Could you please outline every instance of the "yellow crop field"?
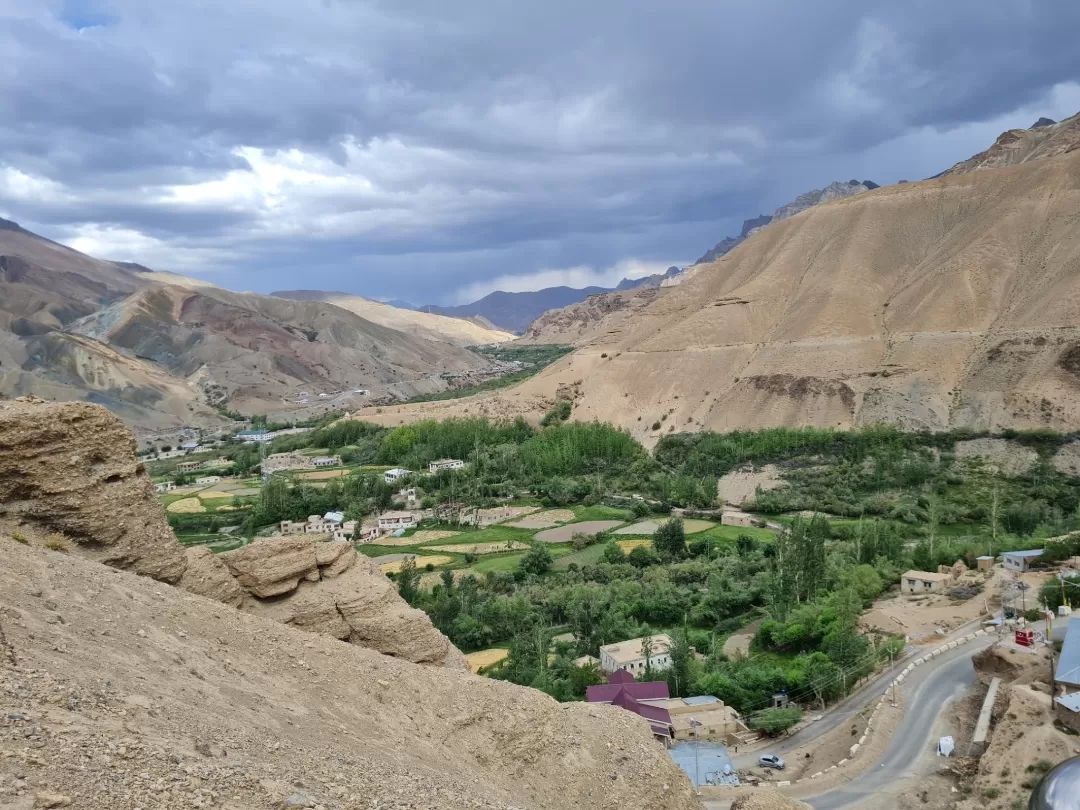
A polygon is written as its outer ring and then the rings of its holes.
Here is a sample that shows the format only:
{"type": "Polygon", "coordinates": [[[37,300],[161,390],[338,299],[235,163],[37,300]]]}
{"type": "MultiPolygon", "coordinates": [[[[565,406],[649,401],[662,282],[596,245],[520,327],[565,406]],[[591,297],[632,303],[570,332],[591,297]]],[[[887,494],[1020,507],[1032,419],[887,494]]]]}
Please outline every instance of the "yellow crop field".
{"type": "Polygon", "coordinates": [[[477,673],[482,668],[488,667],[506,658],[509,653],[507,649],[499,648],[492,648],[490,649],[470,653],[465,656],[473,673],[477,673]]]}
{"type": "Polygon", "coordinates": [[[505,542],[477,544],[470,544],[427,546],[424,550],[428,550],[463,554],[471,553],[481,555],[512,551],[528,550],[529,546],[517,541],[509,543],[505,542]]]}
{"type": "Polygon", "coordinates": [[[652,546],[652,539],[634,539],[632,540],[623,540],[617,541],[618,546],[622,549],[624,553],[628,553],[635,548],[645,546],[652,546]]]}
{"type": "Polygon", "coordinates": [[[166,507],[167,511],[173,513],[202,513],[207,510],[198,497],[193,497],[176,501],[170,504],[166,507]]]}

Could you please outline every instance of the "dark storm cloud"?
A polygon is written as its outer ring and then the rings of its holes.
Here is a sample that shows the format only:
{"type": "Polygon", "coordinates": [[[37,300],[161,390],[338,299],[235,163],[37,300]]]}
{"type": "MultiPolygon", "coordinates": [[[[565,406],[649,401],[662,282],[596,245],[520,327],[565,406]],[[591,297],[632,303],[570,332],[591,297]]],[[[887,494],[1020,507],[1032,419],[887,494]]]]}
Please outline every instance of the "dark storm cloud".
{"type": "Polygon", "coordinates": [[[604,269],[690,260],[750,217],[812,187],[857,175],[884,182],[930,175],[986,146],[1003,126],[1029,125],[1040,113],[1061,116],[1080,108],[1080,50],[1074,48],[1080,5],[1066,0],[891,2],[757,0],[753,2],[566,0],[509,4],[477,0],[236,0],[217,4],[199,0],[0,0],[0,97],[6,114],[0,128],[0,211],[91,251],[184,272],[216,273],[233,286],[265,290],[293,285],[299,267],[307,284],[379,296],[443,299],[486,278],[536,274],[556,268],[604,269]]]}

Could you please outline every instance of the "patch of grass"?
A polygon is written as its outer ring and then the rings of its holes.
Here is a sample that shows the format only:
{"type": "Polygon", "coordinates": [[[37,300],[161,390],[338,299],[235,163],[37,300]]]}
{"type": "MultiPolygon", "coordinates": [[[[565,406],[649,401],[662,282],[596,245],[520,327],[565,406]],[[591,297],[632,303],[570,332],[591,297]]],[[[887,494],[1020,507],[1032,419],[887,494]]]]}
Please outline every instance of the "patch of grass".
{"type": "Polygon", "coordinates": [[[982,791],[982,795],[986,798],[990,799],[994,799],[1000,796],[1001,791],[998,788],[990,787],[986,788],[982,791]]]}
{"type": "Polygon", "coordinates": [[[521,559],[525,556],[525,552],[501,555],[487,555],[472,566],[472,570],[480,574],[488,572],[510,573],[516,569],[521,559]]]}
{"type": "Polygon", "coordinates": [[[605,543],[597,543],[582,550],[559,557],[553,564],[553,570],[560,571],[566,571],[571,563],[577,564],[579,567],[598,563],[602,558],[605,543]]]}
{"type": "Polygon", "coordinates": [[[603,505],[593,505],[591,506],[576,506],[570,507],[574,513],[578,522],[602,520],[609,520],[628,521],[634,519],[633,515],[630,510],[611,507],[603,505]]]}
{"type": "Polygon", "coordinates": [[[18,543],[25,545],[29,545],[29,540],[22,532],[17,529],[12,531],[11,536],[12,540],[18,543]]]}
{"type": "Polygon", "coordinates": [[[747,535],[761,542],[772,542],[775,538],[775,532],[769,529],[764,529],[753,527],[744,527],[722,526],[718,525],[706,531],[693,535],[693,539],[709,538],[720,544],[734,545],[739,535],[747,535]]]}

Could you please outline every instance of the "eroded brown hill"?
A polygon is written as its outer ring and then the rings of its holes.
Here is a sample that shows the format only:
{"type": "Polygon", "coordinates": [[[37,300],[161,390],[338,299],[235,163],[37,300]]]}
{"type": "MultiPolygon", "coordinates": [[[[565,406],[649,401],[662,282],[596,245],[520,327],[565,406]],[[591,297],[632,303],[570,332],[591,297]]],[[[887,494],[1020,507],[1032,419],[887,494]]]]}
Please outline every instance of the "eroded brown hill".
{"type": "Polygon", "coordinates": [[[618,708],[558,703],[536,690],[474,676],[465,671],[425,667],[309,633],[71,555],[25,547],[0,534],[0,783],[13,807],[64,806],[100,810],[203,808],[258,810],[281,807],[370,808],[601,808],[688,810],[699,806],[688,781],[639,717],[618,708]]]}
{"type": "Polygon", "coordinates": [[[445,405],[394,408],[358,416],[391,423],[442,413],[538,414],[561,391],[575,398],[574,418],[615,421],[649,443],[663,432],[793,425],[851,426],[887,420],[911,428],[942,428],[951,426],[1080,428],[1080,198],[1080,150],[997,168],[950,174],[937,179],[877,189],[811,209],[761,230],[737,249],[698,272],[633,316],[629,329],[595,340],[514,390],[445,405]]]}

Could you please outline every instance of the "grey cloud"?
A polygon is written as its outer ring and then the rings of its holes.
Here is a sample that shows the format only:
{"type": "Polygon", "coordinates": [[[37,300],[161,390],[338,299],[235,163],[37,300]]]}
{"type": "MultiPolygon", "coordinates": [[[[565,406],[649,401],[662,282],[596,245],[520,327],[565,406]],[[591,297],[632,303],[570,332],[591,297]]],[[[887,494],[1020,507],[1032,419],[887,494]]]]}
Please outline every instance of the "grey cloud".
{"type": "Polygon", "coordinates": [[[382,296],[442,298],[481,277],[561,266],[610,267],[621,259],[668,260],[697,256],[741,221],[815,185],[859,175],[882,182],[934,172],[987,145],[981,124],[1039,110],[1054,86],[1080,78],[1080,53],[1071,42],[1080,25],[1080,6],[1067,0],[1027,0],[930,2],[742,0],[719,3],[702,0],[497,3],[489,0],[233,0],[229,3],[68,0],[62,5],[12,0],[0,5],[0,99],[8,113],[0,127],[0,163],[64,189],[62,200],[0,189],[2,212],[61,236],[89,223],[138,232],[178,251],[209,248],[229,266],[204,268],[262,290],[288,285],[300,266],[309,284],[382,296]],[[293,179],[283,192],[249,187],[231,171],[255,175],[239,148],[253,147],[282,162],[296,149],[295,171],[321,172],[318,184],[293,179]],[[228,180],[229,189],[182,204],[171,198],[171,187],[228,180]],[[76,32],[68,22],[80,16],[106,24],[76,32]]]}

